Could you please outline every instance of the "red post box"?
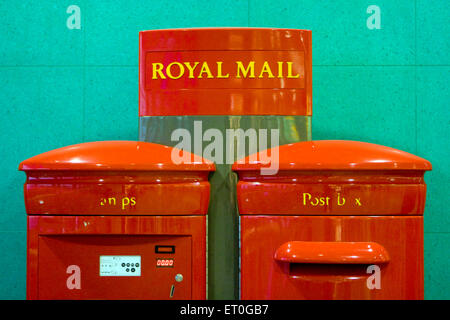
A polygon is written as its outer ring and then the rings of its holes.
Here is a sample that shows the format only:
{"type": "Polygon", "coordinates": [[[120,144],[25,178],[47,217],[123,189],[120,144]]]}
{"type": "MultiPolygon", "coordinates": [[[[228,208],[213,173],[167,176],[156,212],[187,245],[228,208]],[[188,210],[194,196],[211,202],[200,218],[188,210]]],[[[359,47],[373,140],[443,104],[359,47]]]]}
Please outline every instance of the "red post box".
{"type": "Polygon", "coordinates": [[[126,141],[105,141],[79,144],[58,149],[35,156],[21,163],[19,169],[25,171],[27,175],[24,191],[28,222],[27,299],[206,299],[206,215],[209,199],[208,173],[214,170],[214,164],[206,160],[176,165],[171,160],[171,154],[178,150],[165,146],[151,143],[126,141]]]}
{"type": "Polygon", "coordinates": [[[241,224],[241,299],[423,299],[423,214],[425,202],[426,186],[424,182],[424,172],[431,169],[431,163],[421,158],[395,149],[368,143],[348,141],[311,141],[281,146],[272,152],[279,152],[278,172],[273,175],[262,175],[261,168],[268,166],[261,161],[259,156],[235,163],[232,169],[238,172],[239,178],[237,193],[241,224]]]}

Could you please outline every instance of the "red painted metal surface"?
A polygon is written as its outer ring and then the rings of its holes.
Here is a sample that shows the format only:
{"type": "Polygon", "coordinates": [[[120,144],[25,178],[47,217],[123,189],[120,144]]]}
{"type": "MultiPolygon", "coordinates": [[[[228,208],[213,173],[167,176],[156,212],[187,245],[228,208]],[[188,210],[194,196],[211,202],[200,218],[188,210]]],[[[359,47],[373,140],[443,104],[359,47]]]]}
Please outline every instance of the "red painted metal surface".
{"type": "MultiPolygon", "coordinates": [[[[258,216],[241,216],[241,299],[423,299],[423,218],[419,216],[400,217],[396,216],[258,216]],[[328,250],[340,242],[375,242],[384,247],[389,254],[390,261],[374,263],[369,260],[367,264],[344,263],[340,261],[334,264],[330,261],[325,264],[320,262],[314,263],[287,262],[276,261],[276,251],[287,242],[292,241],[311,242],[310,249],[315,251],[313,244],[317,242],[329,242],[330,247],[322,253],[336,255],[328,250]],[[379,265],[381,285],[380,289],[369,289],[367,283],[373,271],[368,270],[369,265],[379,265]]],[[[354,250],[355,255],[359,255],[360,250],[354,250]]]]}
{"type": "Polygon", "coordinates": [[[24,187],[25,201],[28,214],[102,215],[204,215],[207,211],[209,200],[209,188],[208,175],[214,168],[214,164],[207,160],[192,158],[193,163],[175,165],[171,159],[173,148],[151,143],[126,141],[106,141],[104,142],[86,143],[57,149],[34,157],[22,162],[18,168],[27,172],[27,180],[24,187]]]}
{"type": "Polygon", "coordinates": [[[352,141],[312,141],[285,145],[270,152],[279,152],[279,172],[274,175],[262,175],[259,170],[266,165],[261,162],[259,155],[252,160],[251,156],[234,164],[233,169],[239,173],[238,191],[237,195],[240,214],[301,215],[416,215],[423,214],[425,204],[426,186],[423,179],[425,170],[431,170],[431,164],[426,160],[402,151],[378,145],[352,141]]]}
{"type": "MultiPolygon", "coordinates": [[[[356,141],[334,140],[319,140],[317,141],[309,141],[289,144],[277,147],[270,150],[271,153],[278,153],[279,156],[278,167],[281,171],[290,170],[322,170],[340,170],[344,171],[365,170],[419,170],[423,171],[432,169],[430,162],[424,159],[406,152],[388,147],[370,143],[356,141]]],[[[266,153],[266,150],[258,154],[254,154],[238,161],[233,166],[233,170],[240,171],[259,170],[260,168],[269,167],[271,164],[264,164],[263,157],[266,153]]]]}
{"type": "MultiPolygon", "coordinates": [[[[266,182],[265,177],[258,181],[239,181],[237,197],[240,214],[297,215],[418,215],[423,214],[425,203],[426,186],[423,182],[405,181],[401,184],[368,182],[360,183],[354,180],[350,181],[344,179],[340,181],[337,179],[332,182],[306,182],[310,176],[305,177],[301,171],[297,175],[291,174],[291,182],[278,183],[272,179],[266,182]]],[[[386,180],[393,176],[385,175],[386,180]]]]}
{"type": "Polygon", "coordinates": [[[120,171],[211,171],[215,169],[213,162],[185,151],[185,155],[189,162],[177,164],[173,161],[172,154],[178,154],[181,150],[163,145],[148,142],[126,141],[98,141],[78,144],[64,147],[46,152],[23,161],[19,166],[19,170],[28,171],[120,171]]]}
{"type": "Polygon", "coordinates": [[[172,299],[206,299],[206,216],[148,216],[142,217],[100,216],[28,216],[27,299],[169,299],[171,286],[176,285],[172,299]],[[141,255],[141,277],[104,277],[99,275],[99,259],[100,255],[141,255]],[[81,273],[81,289],[69,289],[66,284],[71,275],[66,269],[72,265],[79,266],[81,273]],[[172,245],[176,247],[174,254],[162,253],[155,253],[155,245],[172,245]],[[173,267],[163,268],[156,267],[158,259],[174,259],[173,267]],[[179,273],[184,277],[183,282],[176,282],[174,276],[179,273]]]}
{"type": "Polygon", "coordinates": [[[379,244],[374,242],[331,242],[309,241],[289,241],[280,246],[275,252],[274,259],[277,261],[292,263],[305,263],[328,264],[368,264],[387,263],[390,259],[387,250],[379,244]]]}
{"type": "Polygon", "coordinates": [[[206,299],[206,216],[209,198],[208,173],[214,170],[214,164],[197,157],[192,162],[177,165],[172,162],[171,154],[178,151],[172,148],[150,143],[126,141],[108,141],[75,145],[51,151],[26,160],[18,167],[28,173],[24,188],[28,222],[27,299],[206,299]],[[111,255],[120,259],[141,259],[141,275],[131,274],[136,268],[127,270],[125,275],[104,275],[110,263],[100,257],[111,259],[111,255]],[[156,246],[173,247],[173,251],[157,251],[156,246]],[[75,274],[78,278],[76,287],[69,285],[75,274]],[[175,275],[183,275],[182,281],[175,281],[175,275]]]}
{"type": "Polygon", "coordinates": [[[423,215],[426,192],[424,172],[431,169],[431,164],[426,160],[395,149],[367,143],[347,141],[313,141],[282,146],[270,151],[279,153],[279,171],[273,175],[265,175],[259,170],[266,166],[260,158],[261,154],[250,156],[235,163],[232,168],[237,171],[240,180],[237,189],[238,206],[241,217],[241,298],[246,299],[423,299],[423,215]],[[374,281],[376,275],[380,281],[374,281]]]}
{"type": "Polygon", "coordinates": [[[210,186],[208,180],[208,173],[198,173],[168,172],[156,173],[119,171],[121,172],[91,172],[85,173],[78,171],[56,171],[51,172],[28,172],[27,182],[24,186],[25,202],[28,214],[90,215],[205,215],[208,207],[210,186]]]}
{"type": "Polygon", "coordinates": [[[198,29],[177,29],[145,31],[140,32],[140,47],[139,116],[207,115],[312,115],[312,90],[311,31],[290,29],[248,28],[200,28],[198,29]]]}

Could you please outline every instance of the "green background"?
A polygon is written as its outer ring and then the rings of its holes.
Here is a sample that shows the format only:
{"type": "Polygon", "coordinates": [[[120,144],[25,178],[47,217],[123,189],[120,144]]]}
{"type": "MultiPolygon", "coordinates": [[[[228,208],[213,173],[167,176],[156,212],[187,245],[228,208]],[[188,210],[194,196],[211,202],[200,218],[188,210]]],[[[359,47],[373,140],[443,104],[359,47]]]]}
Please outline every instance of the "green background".
{"type": "Polygon", "coordinates": [[[357,0],[227,1],[147,1],[137,0],[103,1],[94,0],[68,1],[13,1],[0,2],[0,101],[1,107],[0,138],[0,299],[25,299],[26,259],[26,218],[22,190],[25,174],[16,170],[19,162],[34,155],[62,146],[88,141],[112,139],[138,139],[138,30],[190,27],[233,26],[305,28],[313,31],[313,112],[312,139],[349,139],[378,143],[413,153],[430,160],[434,170],[426,175],[428,194],[425,216],[425,297],[450,299],[450,249],[450,221],[448,213],[449,151],[449,99],[450,62],[449,51],[450,15],[447,1],[407,0],[357,0]],[[368,5],[377,4],[381,10],[381,30],[369,30],[366,25],[368,5]],[[68,6],[75,4],[81,8],[81,30],[69,30],[66,25],[68,6]]]}

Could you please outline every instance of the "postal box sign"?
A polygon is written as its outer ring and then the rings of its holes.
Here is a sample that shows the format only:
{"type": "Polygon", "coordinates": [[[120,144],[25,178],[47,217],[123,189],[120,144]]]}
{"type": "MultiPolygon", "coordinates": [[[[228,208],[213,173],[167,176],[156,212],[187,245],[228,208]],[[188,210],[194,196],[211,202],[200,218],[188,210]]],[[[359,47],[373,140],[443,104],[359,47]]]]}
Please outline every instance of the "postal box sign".
{"type": "Polygon", "coordinates": [[[269,114],[292,115],[311,115],[311,32],[306,30],[247,28],[207,28],[203,29],[184,29],[145,31],[140,33],[140,116],[161,115],[246,115],[269,114]]]}
{"type": "Polygon", "coordinates": [[[203,215],[207,212],[210,189],[208,179],[209,172],[215,169],[214,164],[208,160],[188,154],[193,161],[183,164],[176,164],[171,160],[172,152],[177,152],[177,149],[153,143],[129,141],[105,141],[78,144],[50,151],[21,162],[19,169],[26,172],[27,180],[24,186],[25,202],[28,214],[102,215],[203,215]]]}
{"type": "Polygon", "coordinates": [[[352,141],[325,141],[294,142],[271,150],[279,154],[278,172],[273,175],[260,175],[260,169],[268,164],[260,163],[259,154],[252,155],[235,163],[232,168],[240,174],[237,194],[240,214],[297,215],[422,215],[424,210],[426,190],[424,179],[424,172],[431,169],[431,164],[426,160],[405,152],[376,144],[352,141]]]}

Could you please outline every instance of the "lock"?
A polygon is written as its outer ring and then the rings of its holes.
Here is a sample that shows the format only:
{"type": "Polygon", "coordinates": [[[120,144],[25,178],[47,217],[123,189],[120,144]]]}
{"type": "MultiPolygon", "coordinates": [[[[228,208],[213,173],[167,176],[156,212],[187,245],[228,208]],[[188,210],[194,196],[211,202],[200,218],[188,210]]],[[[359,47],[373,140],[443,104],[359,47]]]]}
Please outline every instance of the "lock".
{"type": "MultiPolygon", "coordinates": [[[[178,282],[182,282],[183,280],[183,275],[181,274],[176,274],[175,277],[175,281],[178,282]]],[[[173,298],[175,289],[175,285],[174,283],[171,287],[169,297],[172,298],[173,298]]]]}
{"type": "Polygon", "coordinates": [[[181,274],[177,274],[175,277],[175,281],[178,282],[182,282],[183,280],[183,275],[181,274]]]}

